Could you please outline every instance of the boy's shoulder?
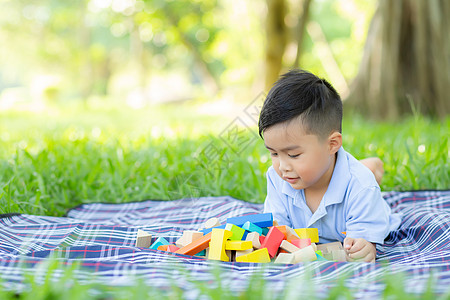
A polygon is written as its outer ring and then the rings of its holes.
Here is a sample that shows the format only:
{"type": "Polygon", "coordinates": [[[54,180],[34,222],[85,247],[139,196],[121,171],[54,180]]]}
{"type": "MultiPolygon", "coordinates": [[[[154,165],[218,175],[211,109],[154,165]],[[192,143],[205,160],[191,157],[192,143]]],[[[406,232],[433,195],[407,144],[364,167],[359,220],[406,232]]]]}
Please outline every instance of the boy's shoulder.
{"type": "Polygon", "coordinates": [[[368,188],[379,188],[379,186],[374,175],[371,170],[364,165],[351,154],[342,148],[341,148],[338,155],[343,155],[345,165],[340,167],[344,167],[348,173],[348,186],[349,192],[356,193],[368,188]]]}

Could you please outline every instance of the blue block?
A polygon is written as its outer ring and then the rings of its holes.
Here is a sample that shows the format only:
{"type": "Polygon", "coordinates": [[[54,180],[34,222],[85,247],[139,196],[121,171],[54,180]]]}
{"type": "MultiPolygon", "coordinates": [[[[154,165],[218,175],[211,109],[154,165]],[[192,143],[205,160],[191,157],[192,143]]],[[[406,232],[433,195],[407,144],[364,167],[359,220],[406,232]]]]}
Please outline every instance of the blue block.
{"type": "Polygon", "coordinates": [[[251,232],[258,232],[260,236],[261,234],[262,236],[262,228],[256,225],[249,221],[246,221],[242,227],[244,229],[251,232]]]}
{"type": "Polygon", "coordinates": [[[322,256],[316,253],[317,259],[319,261],[329,261],[326,259],[322,256]]]}
{"type": "Polygon", "coordinates": [[[262,235],[266,236],[268,233],[270,229],[266,227],[265,227],[263,228],[262,229],[262,235]]]}
{"type": "Polygon", "coordinates": [[[224,225],[221,225],[211,228],[204,229],[199,231],[202,232],[203,232],[204,236],[205,235],[211,232],[213,228],[221,229],[225,229],[226,224],[222,224],[224,225]]]}
{"type": "Polygon", "coordinates": [[[157,250],[158,247],[162,245],[169,245],[170,243],[163,237],[159,237],[150,247],[150,249],[157,250]]]}
{"type": "Polygon", "coordinates": [[[197,256],[205,256],[206,254],[206,250],[202,250],[202,251],[194,255],[197,256]]]}
{"type": "Polygon", "coordinates": [[[272,213],[265,213],[263,214],[256,214],[239,217],[234,217],[228,218],[226,223],[230,223],[238,226],[241,227],[248,221],[260,227],[269,227],[273,226],[273,218],[272,213]]]}
{"type": "Polygon", "coordinates": [[[244,233],[242,239],[244,241],[245,241],[247,236],[249,232],[248,231],[244,231],[244,233]]]}

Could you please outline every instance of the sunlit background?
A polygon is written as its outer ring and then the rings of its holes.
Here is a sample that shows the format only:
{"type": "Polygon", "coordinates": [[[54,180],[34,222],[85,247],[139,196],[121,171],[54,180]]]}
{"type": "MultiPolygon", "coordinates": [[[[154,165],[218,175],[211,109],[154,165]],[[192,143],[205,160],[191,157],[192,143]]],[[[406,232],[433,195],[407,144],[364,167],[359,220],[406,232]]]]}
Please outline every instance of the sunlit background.
{"type": "MultiPolygon", "coordinates": [[[[184,101],[216,102],[220,110],[226,102],[248,103],[265,89],[265,51],[267,43],[266,30],[267,5],[265,1],[242,0],[238,1],[215,0],[189,1],[182,0],[172,1],[99,0],[65,1],[41,0],[36,1],[0,0],[0,109],[40,111],[51,105],[82,103],[87,106],[126,106],[136,109],[163,103],[184,101]]],[[[348,85],[357,73],[370,21],[377,2],[366,0],[317,0],[310,3],[307,32],[303,42],[301,59],[298,66],[331,80],[343,95],[348,94],[348,85]]],[[[288,0],[284,21],[289,33],[283,58],[283,71],[293,67],[298,52],[296,33],[302,14],[301,1],[288,0]]]]}

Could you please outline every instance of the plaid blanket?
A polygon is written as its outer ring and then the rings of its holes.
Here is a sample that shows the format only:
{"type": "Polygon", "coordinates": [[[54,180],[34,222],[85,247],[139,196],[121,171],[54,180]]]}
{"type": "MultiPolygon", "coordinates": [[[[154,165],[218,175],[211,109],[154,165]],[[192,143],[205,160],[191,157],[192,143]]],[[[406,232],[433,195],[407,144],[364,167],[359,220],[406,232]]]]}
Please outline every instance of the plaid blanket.
{"type": "Polygon", "coordinates": [[[291,292],[300,293],[305,288],[300,277],[307,278],[314,283],[316,296],[324,296],[345,275],[345,285],[353,290],[357,298],[379,297],[384,289],[383,278],[387,273],[403,273],[407,292],[421,293],[426,290],[429,276],[434,276],[434,292],[440,294],[447,293],[450,283],[450,191],[439,191],[388,192],[383,195],[394,211],[403,213],[402,223],[399,229],[390,234],[383,245],[377,245],[377,264],[318,261],[306,264],[287,265],[226,262],[217,263],[198,257],[193,257],[134,247],[137,229],[142,229],[157,237],[162,236],[174,243],[185,230],[197,230],[208,218],[217,217],[224,223],[228,217],[262,212],[262,204],[249,203],[228,197],[209,197],[171,201],[147,201],[121,204],[94,203],[81,205],[70,210],[65,217],[56,217],[16,214],[0,216],[0,278],[8,288],[19,290],[23,288],[23,279],[28,274],[45,277],[45,272],[37,272],[41,263],[50,256],[68,264],[77,260],[83,267],[75,271],[74,276],[81,281],[93,281],[110,286],[132,285],[138,276],[148,285],[165,290],[175,284],[185,291],[186,298],[198,298],[201,293],[196,282],[203,282],[212,287],[217,283],[212,267],[219,265],[221,282],[231,293],[238,294],[247,288],[252,274],[260,271],[266,282],[265,287],[275,295],[289,287],[291,292]]]}

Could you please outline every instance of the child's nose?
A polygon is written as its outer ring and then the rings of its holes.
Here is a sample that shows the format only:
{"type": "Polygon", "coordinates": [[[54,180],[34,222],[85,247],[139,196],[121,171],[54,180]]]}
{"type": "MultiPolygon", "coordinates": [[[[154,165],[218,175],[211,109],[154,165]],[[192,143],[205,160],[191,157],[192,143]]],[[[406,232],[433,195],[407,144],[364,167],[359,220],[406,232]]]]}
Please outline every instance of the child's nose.
{"type": "Polygon", "coordinates": [[[280,159],[280,165],[279,167],[282,172],[291,171],[291,167],[289,163],[286,160],[280,159]]]}

